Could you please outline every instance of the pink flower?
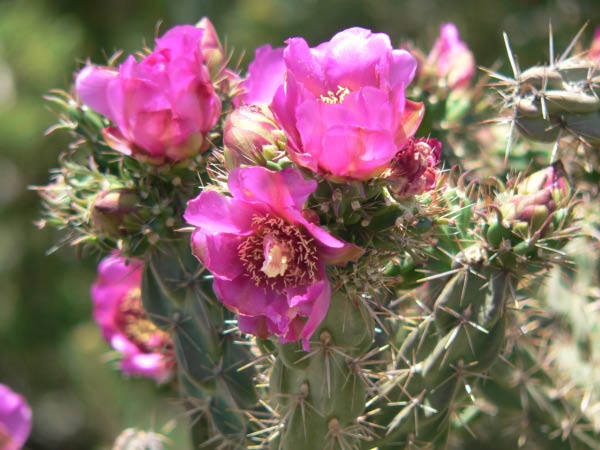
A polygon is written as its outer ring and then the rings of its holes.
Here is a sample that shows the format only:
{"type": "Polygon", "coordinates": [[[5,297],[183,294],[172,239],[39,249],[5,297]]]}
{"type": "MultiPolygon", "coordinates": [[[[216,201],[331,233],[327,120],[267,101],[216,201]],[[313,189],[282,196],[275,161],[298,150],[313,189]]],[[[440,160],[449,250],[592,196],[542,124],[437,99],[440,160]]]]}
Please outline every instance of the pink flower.
{"type": "Polygon", "coordinates": [[[475,73],[475,64],[473,55],[465,43],[460,40],[457,27],[453,23],[448,23],[441,26],[440,35],[433,47],[427,58],[427,64],[436,66],[437,76],[446,80],[446,84],[451,88],[461,87],[469,83],[475,73]]]}
{"type": "Polygon", "coordinates": [[[117,127],[108,127],[104,132],[107,143],[119,152],[144,158],[161,164],[164,160],[178,161],[194,155],[203,149],[204,137],[216,123],[221,112],[221,103],[213,88],[204,58],[215,52],[214,48],[203,49],[205,37],[212,35],[207,30],[186,25],[172,28],[161,38],[157,39],[154,51],[139,62],[131,54],[120,67],[118,71],[111,68],[89,65],[83,68],[76,77],[76,89],[83,102],[115,123],[117,127]]]}
{"type": "Polygon", "coordinates": [[[271,334],[277,334],[283,343],[302,339],[305,350],[309,348],[308,341],[328,311],[331,288],[325,273],[325,264],[342,264],[359,257],[363,251],[354,245],[340,241],[314,223],[306,219],[302,209],[308,197],[316,188],[315,180],[305,180],[297,169],[287,169],[277,172],[260,167],[235,168],[230,172],[228,185],[232,198],[210,191],[205,191],[189,202],[184,218],[196,228],[192,235],[192,252],[214,276],[213,288],[218,298],[225,306],[239,315],[238,322],[241,331],[264,338],[271,334]]]}
{"type": "Polygon", "coordinates": [[[103,336],[112,347],[122,355],[121,368],[125,374],[144,376],[152,378],[159,382],[165,382],[172,374],[174,361],[172,353],[172,342],[167,333],[159,329],[147,318],[142,306],[140,289],[142,268],[142,261],[124,258],[115,253],[103,259],[98,266],[98,277],[90,290],[94,304],[93,316],[102,329],[103,336]]]}
{"type": "Polygon", "coordinates": [[[240,85],[244,90],[241,96],[242,103],[247,105],[256,104],[270,104],[276,91],[284,82],[286,67],[283,57],[284,49],[280,48],[273,49],[271,45],[267,44],[256,49],[255,58],[249,65],[248,74],[246,78],[240,85]]]}
{"type": "Polygon", "coordinates": [[[0,384],[0,450],[19,450],[25,443],[30,433],[31,428],[32,412],[26,400],[21,395],[17,394],[4,384],[0,384]]]}
{"type": "Polygon", "coordinates": [[[399,197],[406,197],[420,194],[434,188],[436,184],[438,173],[438,168],[441,156],[441,142],[433,138],[419,138],[417,139],[411,139],[406,146],[397,153],[391,164],[389,175],[386,177],[390,183],[392,191],[399,197]]]}
{"type": "Polygon", "coordinates": [[[286,41],[284,57],[287,72],[285,82],[276,92],[271,107],[287,135],[289,156],[299,165],[338,180],[369,179],[383,172],[397,153],[415,132],[422,118],[424,105],[405,100],[405,89],[415,75],[416,59],[407,51],[393,49],[387,35],[360,28],[351,28],[337,34],[329,41],[311,49],[303,38],[292,38],[286,41]]]}

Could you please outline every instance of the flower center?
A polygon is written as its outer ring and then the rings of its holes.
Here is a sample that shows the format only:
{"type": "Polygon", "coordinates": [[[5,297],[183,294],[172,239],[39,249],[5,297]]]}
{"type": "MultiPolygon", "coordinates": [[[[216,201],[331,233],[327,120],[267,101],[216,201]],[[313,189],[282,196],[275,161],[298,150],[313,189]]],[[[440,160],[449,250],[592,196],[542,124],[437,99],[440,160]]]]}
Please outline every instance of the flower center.
{"type": "Polygon", "coordinates": [[[318,258],[316,245],[313,239],[298,227],[287,223],[283,219],[270,216],[255,216],[251,222],[255,233],[247,237],[238,247],[239,256],[245,267],[247,275],[254,280],[256,286],[266,286],[280,292],[287,288],[314,283],[317,277],[317,266],[318,258]]]}
{"type": "Polygon", "coordinates": [[[168,334],[155,326],[147,317],[141,302],[141,290],[138,288],[134,288],[127,293],[119,305],[116,320],[118,326],[128,339],[137,346],[142,352],[163,351],[172,347],[171,339],[168,334]]]}
{"type": "Polygon", "coordinates": [[[338,86],[337,92],[328,91],[326,96],[322,94],[320,95],[320,99],[323,103],[330,104],[341,104],[346,96],[350,93],[350,89],[340,86],[338,86]]]}

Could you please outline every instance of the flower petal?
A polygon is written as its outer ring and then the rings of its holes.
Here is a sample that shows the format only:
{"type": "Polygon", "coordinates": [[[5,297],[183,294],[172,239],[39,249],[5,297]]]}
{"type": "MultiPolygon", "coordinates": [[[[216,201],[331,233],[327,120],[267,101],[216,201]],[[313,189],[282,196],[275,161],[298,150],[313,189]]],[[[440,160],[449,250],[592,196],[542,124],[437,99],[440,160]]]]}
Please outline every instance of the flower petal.
{"type": "Polygon", "coordinates": [[[318,295],[315,299],[313,309],[301,332],[301,336],[304,350],[308,352],[310,349],[309,339],[323,320],[328,312],[331,295],[331,289],[328,279],[324,278],[320,286],[315,286],[315,290],[321,289],[318,295]]]}
{"type": "Polygon", "coordinates": [[[75,83],[75,88],[82,102],[97,112],[107,117],[112,120],[114,119],[108,95],[108,90],[109,84],[117,79],[118,73],[116,70],[88,65],[83,68],[77,75],[75,83]]]}
{"type": "Polygon", "coordinates": [[[192,233],[192,252],[201,262],[204,266],[216,276],[227,280],[231,280],[244,273],[244,267],[239,257],[238,246],[243,238],[237,235],[224,233],[218,233],[213,235],[205,233],[200,227],[192,233]]]}
{"type": "Polygon", "coordinates": [[[256,215],[261,213],[260,208],[255,208],[247,203],[234,198],[230,198],[213,191],[204,191],[195,198],[189,201],[183,218],[190,224],[201,228],[207,233],[213,234],[220,233],[227,233],[241,235],[246,235],[250,234],[252,230],[251,226],[252,218],[256,215]]]}
{"type": "Polygon", "coordinates": [[[305,180],[300,171],[291,168],[280,171],[272,171],[263,167],[258,167],[236,168],[230,172],[228,184],[230,191],[235,198],[256,205],[265,204],[270,206],[273,212],[278,213],[285,216],[285,211],[291,208],[300,210],[310,195],[318,187],[315,180],[305,180]]]}
{"type": "Polygon", "coordinates": [[[241,83],[241,87],[245,89],[242,99],[243,103],[248,104],[270,104],[277,90],[283,83],[286,70],[285,62],[283,58],[284,48],[278,48],[274,49],[268,44],[256,49],[254,61],[249,65],[248,74],[248,78],[241,83]]]}

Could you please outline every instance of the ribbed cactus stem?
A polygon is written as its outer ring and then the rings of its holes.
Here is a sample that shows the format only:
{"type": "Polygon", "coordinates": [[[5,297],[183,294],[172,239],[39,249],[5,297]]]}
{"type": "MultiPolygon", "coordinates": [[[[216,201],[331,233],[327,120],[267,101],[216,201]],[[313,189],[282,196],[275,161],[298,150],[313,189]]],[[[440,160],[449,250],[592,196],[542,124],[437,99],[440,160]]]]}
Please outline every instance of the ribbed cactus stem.
{"type": "Polygon", "coordinates": [[[271,448],[290,450],[314,449],[316,444],[333,449],[353,449],[360,434],[357,419],[363,412],[366,398],[366,384],[353,362],[355,357],[365,353],[373,342],[374,324],[364,305],[347,297],[339,291],[332,295],[331,304],[328,314],[313,336],[310,352],[306,353],[295,343],[279,345],[278,355],[270,375],[271,402],[281,418],[281,428],[278,435],[270,444],[271,448]]]}
{"type": "Polygon", "coordinates": [[[246,412],[256,408],[258,403],[253,380],[253,368],[239,373],[239,369],[254,358],[246,348],[234,342],[234,336],[227,332],[226,320],[232,316],[215,298],[211,288],[211,280],[205,276],[197,261],[190,253],[185,242],[160,247],[150,253],[142,279],[142,298],[145,308],[156,325],[171,333],[178,366],[178,378],[182,395],[189,407],[192,420],[192,437],[196,447],[221,449],[228,448],[245,448],[247,434],[252,431],[246,412]]]}

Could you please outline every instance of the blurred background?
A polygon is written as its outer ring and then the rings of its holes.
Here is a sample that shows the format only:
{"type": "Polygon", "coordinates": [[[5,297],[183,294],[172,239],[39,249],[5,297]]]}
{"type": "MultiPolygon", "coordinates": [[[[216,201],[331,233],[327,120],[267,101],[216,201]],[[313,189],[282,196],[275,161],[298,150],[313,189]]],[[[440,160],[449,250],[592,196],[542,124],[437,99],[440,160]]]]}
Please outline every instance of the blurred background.
{"type": "Polygon", "coordinates": [[[151,380],[125,380],[109,362],[111,355],[91,317],[90,285],[94,279],[96,260],[90,257],[81,259],[66,247],[46,257],[46,253],[60,238],[60,234],[47,229],[39,231],[33,226],[40,213],[40,200],[28,186],[45,184],[59,152],[69,143],[66,134],[43,135],[56,119],[41,97],[52,88],[69,88],[75,71],[88,59],[101,64],[117,49],[128,53],[140,48],[145,42],[151,45],[158,23],[163,32],[175,24],[196,22],[203,16],[209,16],[227,47],[234,50],[234,61],[240,59],[244,68],[253,56],[255,47],[267,42],[279,47],[287,37],[302,35],[313,45],[328,39],[337,31],[355,25],[390,34],[394,44],[409,40],[428,52],[443,22],[456,22],[463,40],[472,48],[479,66],[502,64],[500,71],[508,72],[501,33],[507,30],[522,67],[547,60],[547,32],[549,19],[554,26],[556,47],[560,52],[586,21],[591,22],[581,41],[587,46],[596,25],[600,25],[600,5],[597,0],[471,0],[467,1],[423,0],[95,0],[0,0],[0,381],[26,396],[34,411],[34,425],[27,449],[109,449],[119,432],[129,426],[168,431],[172,449],[187,449],[185,415],[166,388],[157,389],[151,380]]]}

